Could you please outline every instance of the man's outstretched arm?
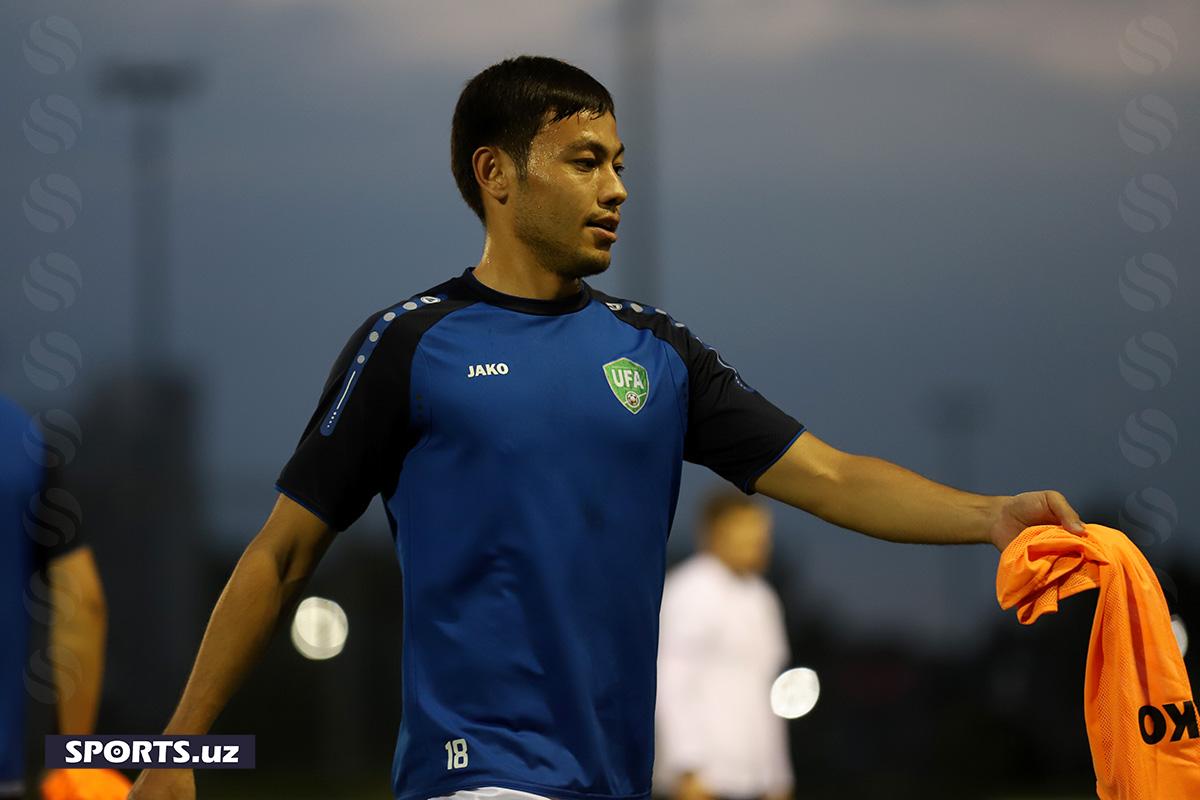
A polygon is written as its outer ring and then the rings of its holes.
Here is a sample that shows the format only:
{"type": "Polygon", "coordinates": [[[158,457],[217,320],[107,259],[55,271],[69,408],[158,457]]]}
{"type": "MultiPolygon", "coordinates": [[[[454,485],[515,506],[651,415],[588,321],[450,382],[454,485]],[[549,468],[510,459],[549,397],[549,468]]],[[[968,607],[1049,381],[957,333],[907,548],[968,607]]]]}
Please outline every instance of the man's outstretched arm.
{"type": "Polygon", "coordinates": [[[758,478],[752,488],[763,494],[809,512],[833,524],[882,539],[897,542],[945,544],[990,543],[1001,550],[1028,526],[1054,523],[1079,534],[1083,530],[1080,518],[1061,493],[1052,490],[1027,492],[1011,496],[993,496],[973,494],[942,485],[885,460],[839,451],[805,430],[782,457],[758,478]]]}
{"type": "MultiPolygon", "coordinates": [[[[214,608],[181,699],[164,733],[201,735],[207,733],[214,721],[261,655],[284,611],[293,605],[336,533],[308,510],[281,494],[264,526],[243,553],[214,608]]],[[[189,800],[195,796],[191,770],[143,770],[128,800],[189,800]]]]}

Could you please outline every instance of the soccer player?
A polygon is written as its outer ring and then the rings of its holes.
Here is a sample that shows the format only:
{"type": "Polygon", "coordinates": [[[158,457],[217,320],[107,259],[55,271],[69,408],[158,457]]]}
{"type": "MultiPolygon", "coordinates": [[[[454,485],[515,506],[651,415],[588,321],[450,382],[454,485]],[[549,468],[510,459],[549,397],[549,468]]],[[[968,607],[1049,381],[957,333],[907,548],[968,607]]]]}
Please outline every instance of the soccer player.
{"type": "Polygon", "coordinates": [[[46,458],[33,456],[45,448],[41,432],[19,405],[0,395],[0,626],[5,642],[0,649],[0,799],[24,797],[26,672],[28,665],[29,597],[37,598],[39,590],[30,585],[31,578],[48,587],[49,622],[47,655],[40,662],[48,664],[49,674],[42,675],[32,668],[32,678],[53,684],[56,694],[57,730],[64,734],[93,734],[101,691],[107,618],[103,589],[93,555],[76,531],[54,530],[54,521],[63,511],[54,507],[58,500],[49,490],[57,488],[58,470],[45,468],[46,458]]]}
{"type": "MultiPolygon", "coordinates": [[[[660,307],[603,294],[584,280],[608,269],[624,202],[623,153],[610,93],[588,73],[553,58],[521,56],[492,66],[467,82],[454,109],[450,166],[463,197],[485,227],[479,264],[373,313],[348,337],[294,453],[280,472],[276,506],[240,559],[212,614],[189,680],[165,733],[204,734],[261,652],[279,616],[289,608],[333,539],[381,495],[403,572],[403,712],[391,771],[397,799],[540,796],[565,800],[642,799],[650,792],[659,603],[664,577],[664,554],[685,460],[705,465],[747,494],[760,492],[843,527],[893,541],[1005,545],[1027,526],[1041,522],[1079,525],[1078,516],[1059,492],[1037,491],[1011,496],[979,496],[934,483],[889,462],[835,450],[753,389],[716,351],[660,307]]],[[[144,770],[130,796],[135,800],[193,798],[191,771],[144,770]]]]}

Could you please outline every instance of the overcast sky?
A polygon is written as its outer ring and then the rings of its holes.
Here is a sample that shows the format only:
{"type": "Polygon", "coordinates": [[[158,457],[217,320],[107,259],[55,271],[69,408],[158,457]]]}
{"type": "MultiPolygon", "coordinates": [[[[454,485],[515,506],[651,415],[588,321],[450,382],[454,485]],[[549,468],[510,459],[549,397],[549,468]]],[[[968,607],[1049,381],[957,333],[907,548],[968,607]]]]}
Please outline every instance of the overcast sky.
{"type": "MultiPolygon", "coordinates": [[[[171,353],[201,380],[201,440],[213,514],[232,546],[253,534],[271,500],[271,484],[307,420],[333,357],[363,317],[476,264],[482,236],[448,172],[451,111],[464,81],[494,61],[522,52],[556,55],[589,70],[615,94],[630,193],[611,271],[594,283],[622,295],[646,266],[622,254],[649,216],[637,189],[656,179],[660,296],[633,298],[664,307],[718,347],[755,387],[836,447],[883,457],[960,488],[994,494],[1055,487],[1072,499],[1119,507],[1130,493],[1157,486],[1177,504],[1179,525],[1153,558],[1184,550],[1200,555],[1195,524],[1200,382],[1200,216],[1200,13],[1195,3],[1054,2],[662,2],[654,52],[657,136],[653,161],[643,121],[621,116],[634,89],[621,65],[629,46],[615,3],[577,2],[142,2],[103,4],[64,1],[6,4],[0,14],[6,120],[0,127],[7,201],[0,219],[7,265],[0,319],[0,386],[34,409],[78,404],[93,385],[132,358],[128,110],[95,93],[96,70],[110,58],[184,58],[201,66],[203,89],[173,113],[171,353]],[[84,354],[78,381],[55,393],[32,386],[21,364],[33,341],[53,330],[68,333],[84,354]],[[39,309],[24,289],[36,260],[53,251],[70,256],[83,278],[76,302],[58,312],[39,309]],[[34,182],[65,175],[80,189],[74,224],[56,232],[37,231],[22,210],[34,182]],[[976,398],[978,427],[966,437],[947,434],[946,396],[976,398]],[[1177,281],[1159,281],[1149,253],[1171,264],[1177,281]],[[53,105],[58,94],[79,108],[80,127],[53,105]],[[30,109],[40,102],[58,116],[48,123],[30,109]],[[1157,295],[1165,306],[1140,310],[1157,295]]],[[[932,549],[879,543],[778,505],[780,549],[812,603],[862,629],[916,630],[937,641],[959,641],[996,608],[991,548],[932,549]]],[[[716,479],[689,467],[674,536],[686,544],[696,494],[716,479]]]]}

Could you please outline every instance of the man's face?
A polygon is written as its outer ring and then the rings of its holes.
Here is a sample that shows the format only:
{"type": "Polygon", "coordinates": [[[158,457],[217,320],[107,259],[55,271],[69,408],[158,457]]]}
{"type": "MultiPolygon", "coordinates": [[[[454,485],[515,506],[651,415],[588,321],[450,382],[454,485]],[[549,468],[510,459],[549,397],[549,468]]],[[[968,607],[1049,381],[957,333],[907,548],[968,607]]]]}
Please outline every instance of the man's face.
{"type": "Polygon", "coordinates": [[[532,139],[526,179],[514,183],[512,222],[515,236],[534,252],[541,263],[564,278],[581,278],[601,273],[609,267],[615,235],[589,224],[600,218],[619,219],[619,206],[628,196],[619,174],[623,167],[623,146],[618,138],[615,118],[609,113],[595,119],[587,112],[544,126],[532,139]]]}
{"type": "Polygon", "coordinates": [[[709,533],[709,549],[721,558],[731,569],[741,574],[762,573],[770,560],[772,519],[769,511],[756,507],[745,507],[728,510],[715,520],[709,533]]]}

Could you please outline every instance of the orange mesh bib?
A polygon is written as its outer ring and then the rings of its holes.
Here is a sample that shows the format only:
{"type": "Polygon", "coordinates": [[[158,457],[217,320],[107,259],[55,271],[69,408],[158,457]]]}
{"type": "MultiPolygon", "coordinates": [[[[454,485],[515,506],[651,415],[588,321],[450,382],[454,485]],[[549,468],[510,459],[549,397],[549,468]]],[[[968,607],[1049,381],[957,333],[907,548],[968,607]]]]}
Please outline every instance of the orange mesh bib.
{"type": "Polygon", "coordinates": [[[1084,535],[1073,534],[1056,525],[1029,526],[1002,552],[996,581],[997,599],[1004,610],[1016,606],[1020,623],[1031,624],[1044,614],[1056,612],[1061,599],[1098,587],[1100,592],[1091,632],[1085,672],[1084,713],[1100,800],[1195,800],[1200,797],[1200,732],[1196,706],[1160,585],[1146,559],[1120,530],[1088,523],[1084,535]]]}

